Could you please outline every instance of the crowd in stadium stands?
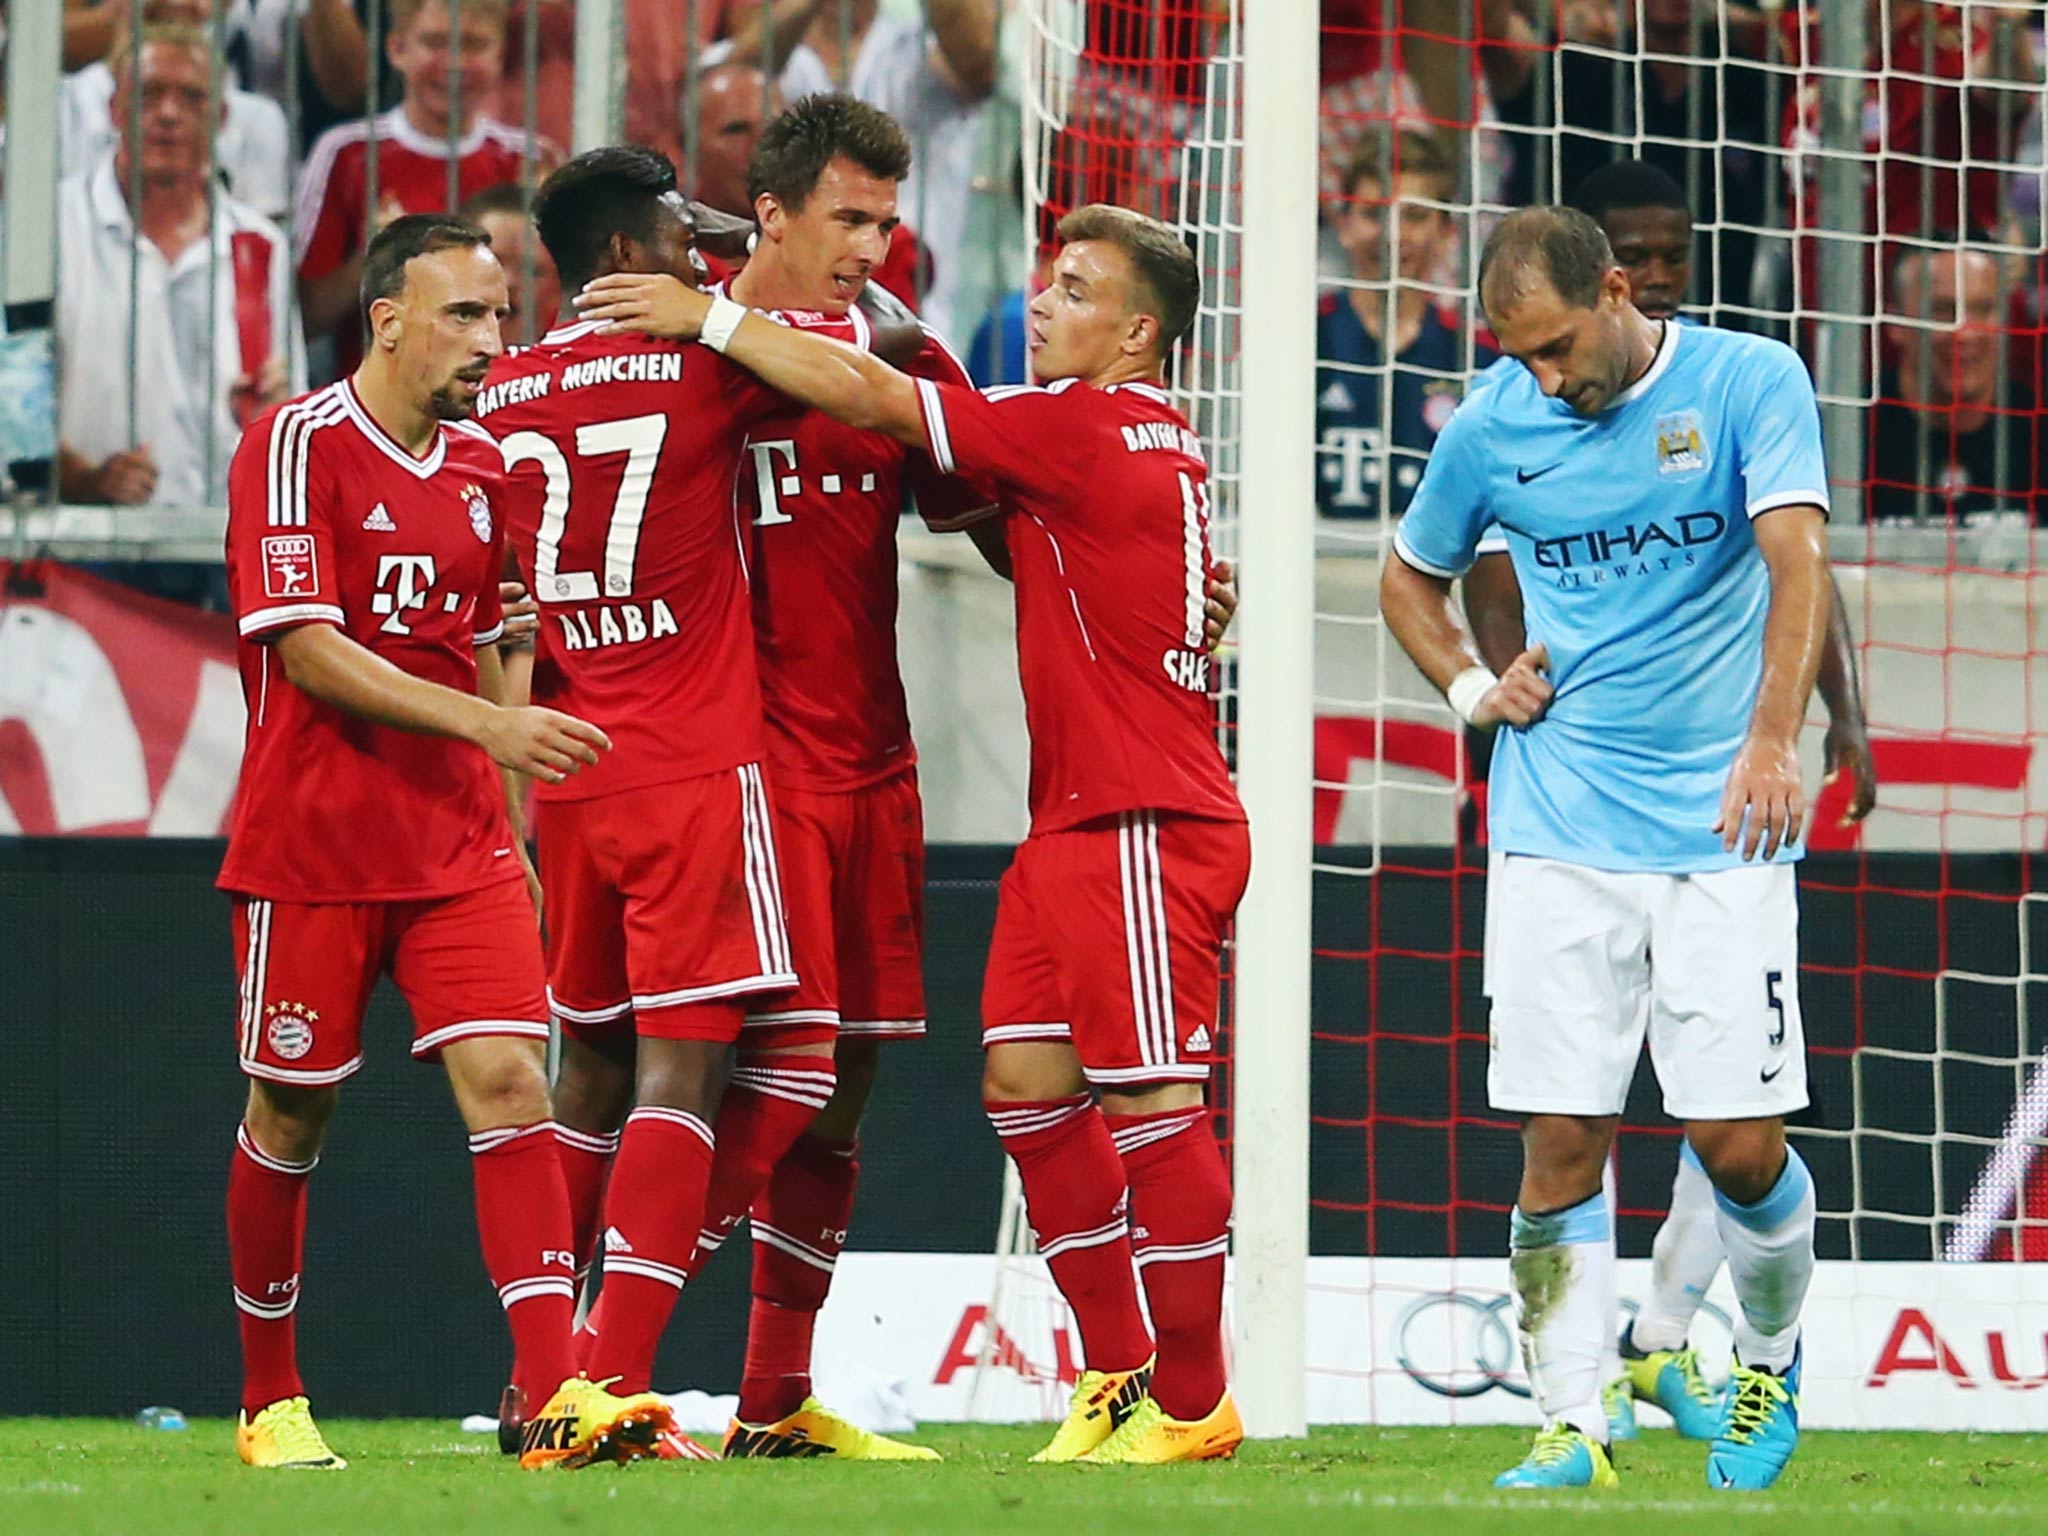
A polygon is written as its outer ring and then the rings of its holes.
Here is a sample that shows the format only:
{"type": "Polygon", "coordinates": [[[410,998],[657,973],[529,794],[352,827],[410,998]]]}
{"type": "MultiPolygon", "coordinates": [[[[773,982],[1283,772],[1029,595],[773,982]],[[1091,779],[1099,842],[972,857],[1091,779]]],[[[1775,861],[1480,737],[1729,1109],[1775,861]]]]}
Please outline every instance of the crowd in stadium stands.
{"type": "MultiPolygon", "coordinates": [[[[1632,151],[1683,187],[1698,236],[1688,306],[1722,324],[1763,325],[1794,310],[1872,314],[1880,337],[1865,479],[1873,518],[1942,523],[2033,513],[2047,475],[2039,371],[2043,279],[1997,249],[2039,243],[2041,45],[2024,10],[1866,0],[1867,57],[1891,68],[1866,90],[1864,151],[1883,156],[1868,183],[1866,295],[1818,299],[1818,175],[1820,6],[1771,11],[1695,1],[1321,0],[1326,290],[1319,298],[1318,501],[1328,517],[1377,518],[1384,414],[1397,513],[1471,372],[1494,357],[1464,271],[1480,231],[1461,205],[1511,206],[1573,191],[1599,168],[1632,151]]],[[[124,38],[136,0],[68,0],[61,102],[61,492],[68,501],[216,505],[239,423],[261,404],[346,370],[357,356],[356,285],[367,235],[396,214],[456,207],[488,224],[513,280],[512,339],[536,336],[561,301],[545,252],[526,234],[526,192],[561,156],[572,131],[574,3],[552,0],[142,0],[149,34],[138,49],[124,38]],[[227,49],[217,78],[207,35],[218,23],[227,49]],[[125,149],[132,115],[142,126],[139,155],[125,149]],[[209,156],[224,195],[209,198],[209,156]]],[[[902,120],[917,149],[900,204],[906,222],[876,278],[965,345],[984,383],[1022,378],[1024,274],[1015,243],[1025,21],[1015,0],[626,0],[625,134],[669,153],[708,206],[748,214],[746,165],[765,123],[791,99],[841,84],[902,120]]],[[[1048,146],[1051,203],[1112,199],[1175,216],[1186,143],[1202,129],[1220,0],[1088,6],[1063,133],[1048,146]]]]}

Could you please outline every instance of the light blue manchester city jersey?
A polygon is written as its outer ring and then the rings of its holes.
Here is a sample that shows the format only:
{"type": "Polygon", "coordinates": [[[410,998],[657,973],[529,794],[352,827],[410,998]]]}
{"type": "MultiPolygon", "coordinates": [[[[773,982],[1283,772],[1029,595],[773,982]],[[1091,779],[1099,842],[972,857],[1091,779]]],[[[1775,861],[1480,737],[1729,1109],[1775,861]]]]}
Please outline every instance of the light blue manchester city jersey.
{"type": "Polygon", "coordinates": [[[1653,367],[1592,420],[1543,395],[1527,367],[1506,358],[1483,373],[1440,436],[1395,542],[1402,558],[1444,578],[1463,574],[1489,524],[1499,524],[1521,585],[1529,641],[1547,644],[1556,694],[1545,717],[1527,730],[1500,730],[1490,776],[1489,835],[1495,848],[1611,870],[1692,873],[1739,865],[1712,830],[1727,777],[1755,706],[1771,583],[1750,520],[1787,505],[1828,505],[1818,407],[1804,364],[1788,346],[1742,333],[1667,324],[1653,367]]]}

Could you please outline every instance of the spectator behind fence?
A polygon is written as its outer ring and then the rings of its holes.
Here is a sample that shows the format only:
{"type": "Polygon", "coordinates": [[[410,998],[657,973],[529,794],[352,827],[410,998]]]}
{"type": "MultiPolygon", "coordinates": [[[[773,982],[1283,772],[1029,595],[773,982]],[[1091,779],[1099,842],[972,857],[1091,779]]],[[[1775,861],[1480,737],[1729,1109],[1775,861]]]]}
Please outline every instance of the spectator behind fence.
{"type": "MultiPolygon", "coordinates": [[[[962,270],[977,135],[983,107],[993,88],[997,56],[997,5],[994,0],[930,0],[924,18],[879,15],[879,0],[807,0],[814,20],[778,77],[786,101],[838,89],[843,78],[846,91],[894,115],[911,139],[915,159],[899,190],[898,212],[921,239],[932,270],[922,289],[921,312],[937,330],[949,337],[962,321],[973,326],[981,316],[955,316],[952,296],[962,270]]],[[[758,31],[765,0],[732,0],[732,31],[736,39],[758,31]]],[[[876,279],[896,291],[886,269],[876,279]]],[[[726,56],[714,53],[704,61],[715,65],[726,56]]]]}
{"type": "MultiPolygon", "coordinates": [[[[289,211],[290,137],[283,109],[268,97],[222,82],[223,119],[214,141],[214,154],[227,189],[239,201],[276,220],[285,217],[289,211]]],[[[60,88],[59,137],[62,175],[81,175],[99,162],[113,145],[117,131],[110,110],[115,80],[107,63],[98,60],[65,75],[60,88]]],[[[210,29],[222,0],[143,0],[143,23],[183,24],[210,29]]],[[[124,25],[132,13],[127,4],[120,4],[118,22],[124,25]]],[[[116,37],[126,27],[117,24],[116,37]]]]}
{"type": "Polygon", "coordinates": [[[112,60],[112,120],[125,126],[132,92],[139,82],[142,133],[138,152],[124,130],[91,170],[60,184],[57,205],[60,270],[57,310],[64,385],[60,408],[60,490],[64,500],[178,506],[220,504],[241,419],[304,388],[304,354],[292,319],[289,248],[278,226],[234,197],[215,194],[210,178],[211,47],[206,33],[187,26],[150,25],[134,47],[122,42],[112,60]],[[131,154],[139,171],[140,205],[129,206],[131,154]],[[132,252],[135,310],[129,314],[132,252]]]}
{"type": "Polygon", "coordinates": [[[782,105],[777,88],[759,68],[749,64],[725,63],[708,68],[697,81],[697,115],[693,198],[711,207],[739,217],[752,218],[755,213],[748,192],[748,166],[767,121],[779,113],[782,105]]]}
{"type": "MultiPolygon", "coordinates": [[[[1375,518],[1380,514],[1382,411],[1390,301],[1394,333],[1391,414],[1393,513],[1405,510],[1429,450],[1465,392],[1468,365],[1467,322],[1424,287],[1458,239],[1455,218],[1441,206],[1456,197],[1457,169],[1436,137],[1405,132],[1394,138],[1371,136],[1356,148],[1343,175],[1344,196],[1332,221],[1350,264],[1351,285],[1321,296],[1317,327],[1317,497],[1320,510],[1335,518],[1375,518]],[[1390,261],[1390,244],[1398,244],[1397,264],[1390,261]]],[[[1485,367],[1497,356],[1490,343],[1472,340],[1470,366],[1485,367]]]]}
{"type": "Polygon", "coordinates": [[[1869,428],[1869,514],[1872,521],[1968,525],[2005,518],[2041,520],[2048,459],[2048,430],[2033,382],[2016,376],[2000,381],[2005,286],[1999,260],[1988,251],[1966,247],[1936,251],[1910,250],[1900,257],[1891,271],[1884,336],[1887,358],[1869,428]]]}
{"type": "MultiPolygon", "coordinates": [[[[1763,147],[1775,142],[1769,73],[1760,63],[1766,40],[1755,10],[1717,0],[1642,0],[1640,32],[1636,32],[1636,0],[1619,9],[1604,0],[1576,0],[1561,7],[1552,46],[1565,46],[1555,65],[1540,51],[1496,46],[1485,50],[1520,82],[1501,88],[1500,112],[1513,131],[1516,163],[1505,200],[1511,203],[1546,201],[1557,191],[1573,189],[1624,151],[1615,138],[1641,140],[1632,152],[1686,188],[1693,215],[1702,226],[1723,226],[1702,251],[1698,300],[1706,305],[1747,305],[1756,250],[1755,228],[1763,224],[1770,162],[1763,147]]],[[[1488,34],[1533,37],[1518,20],[1509,31],[1488,34]]]]}
{"type": "MultiPolygon", "coordinates": [[[[226,0],[227,54],[243,86],[295,111],[299,146],[311,145],[330,127],[362,116],[368,107],[372,67],[369,32],[373,9],[388,17],[389,0],[226,0]]],[[[401,86],[387,59],[374,60],[379,108],[396,100],[401,86]]]]}
{"type": "Polygon", "coordinates": [[[553,324],[561,302],[559,275],[546,245],[535,236],[526,195],[517,183],[505,182],[489,187],[467,199],[457,212],[484,229],[506,275],[511,307],[500,328],[507,346],[531,344],[553,324]],[[533,276],[530,288],[527,281],[529,262],[533,276]]]}
{"type": "Polygon", "coordinates": [[[334,338],[336,372],[348,370],[360,354],[359,284],[364,249],[377,228],[402,213],[445,211],[496,182],[519,181],[531,150],[536,177],[552,165],[556,152],[543,141],[530,143],[523,130],[498,122],[485,112],[501,73],[507,0],[461,0],[459,37],[450,0],[392,0],[387,53],[404,82],[404,100],[376,119],[334,127],[312,148],[300,184],[292,234],[299,267],[299,290],[308,339],[334,338]],[[376,197],[372,207],[369,185],[374,132],[376,197]],[[456,159],[454,197],[450,197],[450,152],[456,159]]]}

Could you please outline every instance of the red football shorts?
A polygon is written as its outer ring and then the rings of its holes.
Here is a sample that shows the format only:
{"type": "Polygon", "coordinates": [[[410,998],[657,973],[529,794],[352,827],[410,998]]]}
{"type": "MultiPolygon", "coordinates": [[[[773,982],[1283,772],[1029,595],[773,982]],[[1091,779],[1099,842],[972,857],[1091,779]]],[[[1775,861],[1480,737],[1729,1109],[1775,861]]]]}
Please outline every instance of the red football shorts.
{"type": "Polygon", "coordinates": [[[983,989],[983,1047],[1022,1041],[1071,1041],[1090,1083],[1105,1087],[1172,1081],[1206,1081],[1212,1064],[1219,998],[1221,945],[1248,878],[1251,845],[1245,824],[1135,811],[1073,829],[1027,837],[1002,880],[983,989]]]}
{"type": "Polygon", "coordinates": [[[301,1086],[336,1085],[362,1066],[361,1027],[366,1002],[378,977],[388,972],[408,1003],[414,1025],[413,1057],[430,1062],[451,1042],[475,1036],[548,1037],[544,973],[535,916],[523,881],[509,880],[461,895],[425,901],[303,904],[235,897],[232,910],[233,945],[240,986],[240,1064],[246,1075],[301,1086]]]}
{"type": "Polygon", "coordinates": [[[824,1021],[844,1034],[875,1038],[921,1037],[926,1029],[922,968],[924,849],[921,803],[914,769],[901,774],[851,792],[818,793],[777,786],[775,820],[785,899],[799,980],[795,992],[748,1013],[749,1041],[759,1028],[824,1021]]]}
{"type": "MultiPolygon", "coordinates": [[[[548,1001],[567,1034],[586,1041],[632,1030],[654,1038],[733,1040],[740,1010],[701,1006],[787,991],[796,984],[768,797],[759,765],[752,765],[587,800],[540,800],[536,821],[547,935],[548,1001]]],[[[835,1029],[814,1025],[808,1040],[830,1041],[835,1029]]]]}

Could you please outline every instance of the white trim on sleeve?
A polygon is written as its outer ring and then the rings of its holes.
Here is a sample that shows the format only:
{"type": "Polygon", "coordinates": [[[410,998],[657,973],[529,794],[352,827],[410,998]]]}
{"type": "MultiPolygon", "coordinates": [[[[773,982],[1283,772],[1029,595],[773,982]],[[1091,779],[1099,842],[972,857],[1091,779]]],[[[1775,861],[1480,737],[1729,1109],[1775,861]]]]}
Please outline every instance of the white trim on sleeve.
{"type": "Polygon", "coordinates": [[[1393,538],[1395,551],[1403,561],[1419,571],[1446,580],[1456,580],[1464,574],[1463,570],[1447,569],[1428,562],[1415,553],[1403,530],[1397,526],[1393,538]]]}
{"type": "Polygon", "coordinates": [[[1747,507],[1747,515],[1752,521],[1769,512],[1796,505],[1812,505],[1820,508],[1825,516],[1832,510],[1826,490],[1793,490],[1774,493],[1754,500],[1747,507]]]}
{"type": "Polygon", "coordinates": [[[922,409],[927,439],[934,462],[942,473],[956,473],[956,465],[952,455],[942,399],[938,386],[934,381],[919,378],[916,383],[922,409]]]}
{"type": "Polygon", "coordinates": [[[302,603],[261,608],[241,616],[238,622],[238,633],[245,637],[266,630],[309,622],[329,622],[339,627],[345,625],[345,615],[340,606],[320,603],[302,603]]]}

